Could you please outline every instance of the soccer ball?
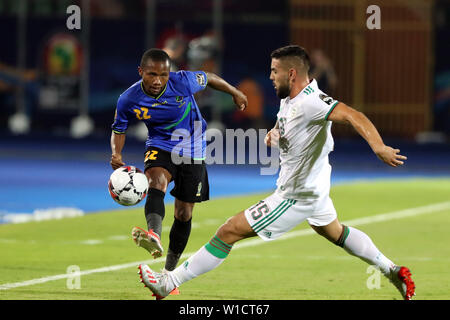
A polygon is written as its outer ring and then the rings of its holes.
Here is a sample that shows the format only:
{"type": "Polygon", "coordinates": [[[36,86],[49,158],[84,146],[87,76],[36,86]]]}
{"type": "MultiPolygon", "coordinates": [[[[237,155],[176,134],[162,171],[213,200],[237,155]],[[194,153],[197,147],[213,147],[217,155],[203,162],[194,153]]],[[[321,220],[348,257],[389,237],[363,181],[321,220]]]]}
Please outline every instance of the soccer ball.
{"type": "Polygon", "coordinates": [[[146,175],[139,169],[133,166],[124,166],[115,170],[111,175],[108,183],[108,187],[111,197],[118,203],[125,206],[132,206],[137,204],[146,197],[149,185],[146,175]]]}

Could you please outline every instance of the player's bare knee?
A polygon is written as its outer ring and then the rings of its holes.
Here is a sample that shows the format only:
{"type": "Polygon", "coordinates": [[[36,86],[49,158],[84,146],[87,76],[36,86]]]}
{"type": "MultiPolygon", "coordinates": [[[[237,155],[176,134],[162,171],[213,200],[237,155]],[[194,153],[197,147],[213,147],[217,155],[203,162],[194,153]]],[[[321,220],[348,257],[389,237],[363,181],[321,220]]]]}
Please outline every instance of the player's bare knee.
{"type": "Polygon", "coordinates": [[[189,221],[192,217],[193,207],[194,209],[194,203],[185,202],[178,199],[175,199],[175,206],[174,215],[176,219],[180,221],[185,222],[189,221]]]}
{"type": "Polygon", "coordinates": [[[190,220],[192,217],[192,209],[187,207],[183,207],[175,210],[175,218],[180,221],[186,222],[190,220]]]}
{"type": "Polygon", "coordinates": [[[220,226],[217,233],[228,233],[232,232],[232,227],[233,229],[232,223],[229,221],[233,218],[228,218],[225,223],[220,226]]]}

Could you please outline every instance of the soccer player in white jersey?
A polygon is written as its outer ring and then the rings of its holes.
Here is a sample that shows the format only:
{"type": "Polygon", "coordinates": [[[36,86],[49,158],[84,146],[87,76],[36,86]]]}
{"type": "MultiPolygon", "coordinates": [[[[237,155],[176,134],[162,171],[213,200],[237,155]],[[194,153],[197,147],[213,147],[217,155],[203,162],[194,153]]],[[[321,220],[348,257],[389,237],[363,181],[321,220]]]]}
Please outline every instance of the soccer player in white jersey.
{"type": "Polygon", "coordinates": [[[139,271],[142,282],[160,299],[168,295],[173,289],[190,280],[219,266],[229,254],[234,244],[243,239],[258,236],[267,241],[273,240],[290,230],[305,220],[319,234],[349,253],[378,268],[395,286],[405,300],[410,300],[415,293],[415,287],[409,268],[396,265],[379,251],[368,235],[357,229],[340,223],[329,195],[331,167],[328,160],[328,153],[333,150],[333,139],[331,133],[332,122],[345,123],[349,124],[365,139],[379,159],[388,165],[395,167],[402,165],[406,157],[399,154],[400,150],[385,145],[377,130],[372,123],[365,115],[325,94],[319,89],[315,80],[308,77],[309,63],[308,53],[301,47],[293,45],[276,49],[271,55],[271,71],[270,78],[281,101],[275,127],[266,136],[266,144],[280,147],[280,169],[276,192],[249,208],[228,219],[217,231],[211,240],[184,263],[171,272],[157,273],[144,264],[139,265],[139,271]]]}

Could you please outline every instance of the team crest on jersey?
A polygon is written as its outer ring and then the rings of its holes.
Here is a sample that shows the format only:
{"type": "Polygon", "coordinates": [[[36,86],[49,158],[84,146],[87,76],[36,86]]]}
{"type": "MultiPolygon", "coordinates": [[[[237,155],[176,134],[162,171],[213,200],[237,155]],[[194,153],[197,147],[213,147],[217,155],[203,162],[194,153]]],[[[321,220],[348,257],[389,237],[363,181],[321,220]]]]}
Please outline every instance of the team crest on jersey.
{"type": "Polygon", "coordinates": [[[199,85],[203,86],[207,85],[206,84],[205,76],[203,74],[199,73],[196,74],[196,79],[199,84],[199,85]]]}
{"type": "Polygon", "coordinates": [[[297,112],[297,107],[295,106],[291,108],[289,112],[289,118],[292,118],[296,116],[297,112]]]}
{"type": "Polygon", "coordinates": [[[176,102],[180,103],[183,99],[183,97],[181,96],[176,96],[175,101],[176,99],[176,102]]]}
{"type": "Polygon", "coordinates": [[[330,105],[335,101],[333,98],[324,94],[319,94],[319,98],[327,104],[330,105]]]}

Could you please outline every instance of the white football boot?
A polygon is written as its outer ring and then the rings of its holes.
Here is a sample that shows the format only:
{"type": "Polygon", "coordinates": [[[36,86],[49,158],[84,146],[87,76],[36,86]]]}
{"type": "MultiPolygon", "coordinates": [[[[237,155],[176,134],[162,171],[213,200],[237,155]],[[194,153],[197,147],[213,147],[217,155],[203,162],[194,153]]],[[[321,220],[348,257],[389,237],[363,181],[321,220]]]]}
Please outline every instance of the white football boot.
{"type": "Polygon", "coordinates": [[[151,229],[148,232],[143,229],[135,226],[132,230],[132,237],[134,242],[139,246],[147,250],[155,259],[161,257],[163,253],[163,248],[158,235],[151,229]]]}
{"type": "Polygon", "coordinates": [[[172,283],[169,278],[169,274],[167,272],[159,273],[153,271],[147,264],[141,264],[138,266],[141,282],[148,288],[152,291],[157,300],[163,299],[171,293],[176,287],[172,283]]]}
{"type": "Polygon", "coordinates": [[[401,294],[404,300],[411,300],[415,293],[415,285],[411,277],[411,272],[407,267],[401,266],[397,266],[391,270],[389,277],[390,282],[394,284],[401,294]]]}

